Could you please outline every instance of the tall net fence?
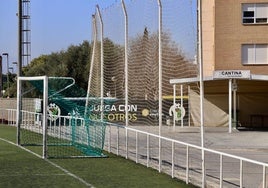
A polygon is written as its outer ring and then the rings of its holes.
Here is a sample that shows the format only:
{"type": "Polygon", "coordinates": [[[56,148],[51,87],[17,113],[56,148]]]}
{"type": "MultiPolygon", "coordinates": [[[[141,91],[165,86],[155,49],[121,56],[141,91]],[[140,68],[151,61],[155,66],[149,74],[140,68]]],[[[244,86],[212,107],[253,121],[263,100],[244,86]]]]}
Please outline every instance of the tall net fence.
{"type": "MultiPolygon", "coordinates": [[[[44,157],[54,157],[58,158],[67,157],[100,157],[104,156],[102,152],[103,151],[105,136],[106,123],[102,121],[93,121],[90,117],[101,116],[88,107],[90,106],[94,106],[94,103],[99,103],[99,99],[91,96],[87,96],[85,91],[77,86],[73,78],[48,78],[47,90],[44,79],[35,79],[35,77],[25,78],[20,78],[21,86],[21,101],[20,99],[21,107],[21,119],[19,133],[19,139],[22,146],[28,147],[39,146],[39,153],[42,147],[44,157]],[[43,106],[47,106],[47,112],[45,112],[43,106]],[[90,104],[87,107],[86,103],[90,104]],[[45,118],[43,116],[47,114],[45,118]],[[46,102],[46,97],[48,101],[46,102]]],[[[105,100],[103,104],[110,104],[110,101],[105,100]]]]}
{"type": "Polygon", "coordinates": [[[92,72],[89,83],[89,93],[94,93],[100,97],[111,97],[115,99],[115,103],[111,106],[107,107],[107,121],[115,123],[133,125],[159,125],[159,114],[162,114],[162,123],[169,125],[189,125],[191,121],[189,114],[189,91],[190,89],[200,92],[197,85],[174,87],[168,81],[174,78],[188,78],[197,76],[196,52],[197,32],[197,0],[163,1],[145,1],[137,0],[131,1],[116,3],[105,9],[101,9],[97,6],[96,13],[93,18],[93,50],[91,66],[92,72]],[[162,104],[162,110],[159,108],[162,104]]]}

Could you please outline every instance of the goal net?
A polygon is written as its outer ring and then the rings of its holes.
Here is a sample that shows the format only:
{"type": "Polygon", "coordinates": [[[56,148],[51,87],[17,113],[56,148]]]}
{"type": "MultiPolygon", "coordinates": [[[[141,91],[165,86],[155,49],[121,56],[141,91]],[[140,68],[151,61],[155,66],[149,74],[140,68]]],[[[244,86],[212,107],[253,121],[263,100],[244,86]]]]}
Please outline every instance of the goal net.
{"type": "Polygon", "coordinates": [[[100,157],[104,156],[103,151],[106,123],[95,117],[94,121],[90,119],[91,116],[100,117],[100,114],[94,114],[90,108],[96,104],[100,103],[100,99],[88,96],[87,98],[86,92],[76,85],[74,79],[67,77],[50,77],[43,76],[39,77],[19,77],[18,80],[17,92],[18,100],[18,112],[17,116],[18,128],[18,144],[28,148],[39,154],[42,154],[43,158],[82,157],[100,157]],[[86,100],[89,105],[86,106],[86,100]]]}

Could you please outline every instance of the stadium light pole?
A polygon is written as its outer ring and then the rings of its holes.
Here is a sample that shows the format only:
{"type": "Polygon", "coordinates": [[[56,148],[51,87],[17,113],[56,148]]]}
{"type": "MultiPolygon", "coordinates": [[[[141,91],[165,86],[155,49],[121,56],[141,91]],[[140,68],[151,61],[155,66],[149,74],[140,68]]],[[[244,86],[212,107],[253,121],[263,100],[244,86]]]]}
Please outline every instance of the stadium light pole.
{"type": "Polygon", "coordinates": [[[1,55],[6,56],[7,70],[7,96],[9,99],[9,54],[8,53],[4,53],[1,55]]]}
{"type": "Polygon", "coordinates": [[[17,145],[20,145],[20,131],[21,119],[21,115],[20,110],[21,112],[22,107],[20,102],[22,93],[20,85],[21,85],[19,78],[22,74],[22,70],[21,72],[22,66],[22,2],[23,4],[22,0],[18,0],[18,12],[17,16],[18,20],[18,52],[17,71],[17,111],[16,118],[17,136],[17,145]]]}

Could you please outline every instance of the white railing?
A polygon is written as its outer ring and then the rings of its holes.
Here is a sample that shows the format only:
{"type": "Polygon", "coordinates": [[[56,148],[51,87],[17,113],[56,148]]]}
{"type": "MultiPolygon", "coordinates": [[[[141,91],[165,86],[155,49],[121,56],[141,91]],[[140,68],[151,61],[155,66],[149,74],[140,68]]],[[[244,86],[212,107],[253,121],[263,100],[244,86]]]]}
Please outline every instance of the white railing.
{"type": "Polygon", "coordinates": [[[0,123],[2,124],[6,124],[14,126],[16,125],[16,109],[6,109],[0,108],[0,123]]]}
{"type": "Polygon", "coordinates": [[[201,152],[203,148],[205,152],[206,179],[207,183],[211,187],[266,187],[266,170],[268,164],[238,156],[202,147],[161,136],[143,131],[128,127],[112,124],[108,124],[108,129],[106,147],[108,151],[132,160],[134,161],[156,169],[161,169],[160,171],[183,180],[188,184],[190,182],[199,186],[201,186],[201,175],[202,171],[201,166],[201,152]],[[158,145],[161,140],[161,147],[159,156],[158,145]],[[158,159],[163,159],[160,163],[158,159]]]}
{"type": "MultiPolygon", "coordinates": [[[[190,183],[200,186],[202,185],[201,153],[203,148],[205,153],[206,183],[211,187],[266,187],[266,170],[268,164],[261,162],[214,150],[183,142],[132,128],[109,123],[107,123],[105,147],[107,151],[134,161],[149,167],[157,169],[161,172],[167,173],[173,177],[184,180],[187,184],[190,183]]],[[[3,119],[3,114],[8,114],[8,121],[9,125],[14,125],[16,124],[15,120],[16,110],[12,109],[0,109],[0,119],[3,119]]],[[[68,117],[62,117],[62,124],[68,126],[65,122],[68,117]]]]}

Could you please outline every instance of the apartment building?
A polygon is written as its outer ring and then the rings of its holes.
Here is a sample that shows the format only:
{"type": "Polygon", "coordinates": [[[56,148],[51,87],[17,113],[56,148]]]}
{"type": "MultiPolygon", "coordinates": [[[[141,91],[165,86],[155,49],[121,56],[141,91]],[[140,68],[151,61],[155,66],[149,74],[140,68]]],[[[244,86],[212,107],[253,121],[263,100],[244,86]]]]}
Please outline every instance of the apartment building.
{"type": "Polygon", "coordinates": [[[203,41],[204,73],[205,76],[212,76],[214,70],[250,70],[251,74],[268,75],[268,0],[203,0],[202,13],[203,18],[202,22],[203,30],[203,41]]]}
{"type": "MultiPolygon", "coordinates": [[[[230,132],[233,127],[268,128],[268,31],[268,0],[202,0],[202,45],[203,59],[204,91],[205,96],[204,107],[204,126],[229,126],[230,132]]],[[[192,111],[190,113],[195,125],[200,125],[199,119],[200,119],[198,104],[190,101],[192,111]]],[[[173,79],[169,83],[178,84],[191,84],[195,79],[184,80],[186,79],[173,79]]],[[[190,98],[193,98],[193,94],[189,93],[190,98]]]]}

